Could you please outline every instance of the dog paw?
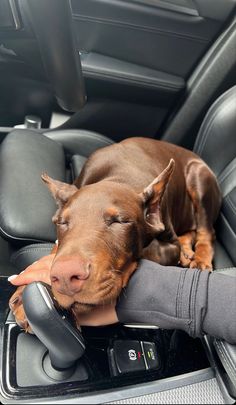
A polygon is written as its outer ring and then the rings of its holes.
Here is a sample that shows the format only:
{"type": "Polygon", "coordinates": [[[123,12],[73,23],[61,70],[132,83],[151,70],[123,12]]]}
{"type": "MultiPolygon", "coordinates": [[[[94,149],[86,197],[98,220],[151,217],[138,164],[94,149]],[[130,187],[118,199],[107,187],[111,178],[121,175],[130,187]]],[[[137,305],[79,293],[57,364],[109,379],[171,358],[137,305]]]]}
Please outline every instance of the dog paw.
{"type": "Polygon", "coordinates": [[[33,332],[29,324],[24,311],[22,300],[22,296],[25,286],[20,286],[22,287],[18,287],[14,294],[12,296],[9,301],[9,306],[15,318],[16,322],[25,332],[30,333],[32,334],[33,332]]]}
{"type": "Polygon", "coordinates": [[[183,251],[181,251],[180,256],[180,264],[181,266],[186,268],[190,267],[190,264],[192,260],[194,253],[193,251],[191,254],[189,254],[183,251]]]}
{"type": "Polygon", "coordinates": [[[189,267],[193,269],[196,268],[201,270],[205,270],[212,271],[213,267],[212,268],[212,263],[207,262],[201,259],[194,258],[191,262],[189,266],[189,267]]]}

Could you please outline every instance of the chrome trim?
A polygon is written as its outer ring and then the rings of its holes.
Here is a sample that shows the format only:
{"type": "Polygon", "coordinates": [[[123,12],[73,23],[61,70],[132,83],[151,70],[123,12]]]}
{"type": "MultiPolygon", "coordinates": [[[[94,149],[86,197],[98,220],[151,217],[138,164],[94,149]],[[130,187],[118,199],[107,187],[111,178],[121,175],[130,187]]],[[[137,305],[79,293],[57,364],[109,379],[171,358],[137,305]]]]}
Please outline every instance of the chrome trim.
{"type": "Polygon", "coordinates": [[[123,326],[127,328],[143,329],[151,329],[155,330],[159,329],[159,327],[155,325],[145,324],[124,324],[123,326]]]}
{"type": "Polygon", "coordinates": [[[45,303],[49,309],[52,309],[53,307],[53,302],[51,297],[48,291],[47,290],[41,283],[37,283],[37,287],[41,294],[45,302],[45,303]]]}
{"type": "Polygon", "coordinates": [[[147,362],[145,353],[144,349],[144,345],[142,341],[140,342],[143,354],[144,361],[146,369],[147,371],[149,368],[147,362]]]}

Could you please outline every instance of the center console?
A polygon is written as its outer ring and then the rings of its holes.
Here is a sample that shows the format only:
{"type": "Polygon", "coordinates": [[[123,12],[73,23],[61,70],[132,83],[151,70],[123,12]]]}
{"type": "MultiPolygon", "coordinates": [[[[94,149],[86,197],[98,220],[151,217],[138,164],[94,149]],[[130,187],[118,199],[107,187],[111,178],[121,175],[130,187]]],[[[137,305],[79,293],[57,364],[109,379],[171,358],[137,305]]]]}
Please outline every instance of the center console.
{"type": "MultiPolygon", "coordinates": [[[[109,399],[114,398],[111,393],[117,394],[121,390],[136,388],[146,385],[152,386],[151,382],[168,381],[169,388],[173,376],[173,383],[179,377],[179,384],[182,377],[198,375],[209,372],[209,364],[200,340],[189,338],[185,333],[178,331],[168,331],[148,326],[144,328],[139,325],[117,325],[106,327],[90,327],[82,328],[81,334],[84,344],[84,350],[78,353],[78,358],[69,373],[61,374],[59,368],[56,373],[52,373],[50,358],[48,361],[48,348],[34,335],[27,334],[16,325],[14,318],[8,309],[8,301],[14,289],[4,276],[0,280],[1,298],[0,296],[1,356],[1,403],[25,403],[25,401],[36,402],[57,402],[64,401],[72,403],[79,399],[85,403],[85,399],[89,398],[88,402],[101,403],[101,395],[110,394],[109,399]]],[[[66,340],[60,343],[59,347],[63,356],[67,344],[66,340]]],[[[55,323],[55,335],[60,332],[55,323]]],[[[56,336],[50,344],[56,343],[56,336]]]]}

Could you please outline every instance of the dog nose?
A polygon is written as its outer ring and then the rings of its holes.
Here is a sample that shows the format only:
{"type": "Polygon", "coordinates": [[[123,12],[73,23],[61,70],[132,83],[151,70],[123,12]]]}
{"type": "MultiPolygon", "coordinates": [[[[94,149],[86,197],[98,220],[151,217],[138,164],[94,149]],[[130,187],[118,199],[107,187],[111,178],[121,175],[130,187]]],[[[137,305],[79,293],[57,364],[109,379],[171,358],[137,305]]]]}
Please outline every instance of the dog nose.
{"type": "Polygon", "coordinates": [[[62,294],[72,296],[80,291],[84,283],[89,277],[92,267],[92,265],[90,261],[85,260],[79,256],[61,256],[54,262],[51,271],[51,282],[56,291],[62,294]]]}

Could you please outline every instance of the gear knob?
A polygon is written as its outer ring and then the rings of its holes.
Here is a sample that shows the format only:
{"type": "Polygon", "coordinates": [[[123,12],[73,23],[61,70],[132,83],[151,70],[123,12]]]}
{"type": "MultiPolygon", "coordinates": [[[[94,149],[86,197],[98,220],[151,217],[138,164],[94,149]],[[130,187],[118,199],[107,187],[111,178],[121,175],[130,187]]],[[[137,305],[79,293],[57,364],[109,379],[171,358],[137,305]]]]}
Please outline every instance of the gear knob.
{"type": "Polygon", "coordinates": [[[79,330],[74,327],[70,321],[70,313],[61,309],[53,297],[49,286],[40,282],[35,282],[25,287],[23,294],[23,304],[27,319],[34,333],[48,349],[52,367],[57,370],[63,370],[72,368],[77,360],[82,356],[85,350],[85,345],[84,340],[79,330]]]}

